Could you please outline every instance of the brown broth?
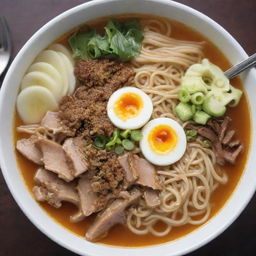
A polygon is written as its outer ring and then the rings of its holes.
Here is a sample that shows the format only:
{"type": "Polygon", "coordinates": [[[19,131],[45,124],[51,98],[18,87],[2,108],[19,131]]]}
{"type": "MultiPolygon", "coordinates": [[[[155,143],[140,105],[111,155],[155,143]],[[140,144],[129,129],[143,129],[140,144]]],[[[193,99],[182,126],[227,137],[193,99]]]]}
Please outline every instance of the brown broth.
{"type": "MultiPolygon", "coordinates": [[[[236,136],[245,144],[245,150],[238,160],[235,165],[227,165],[223,167],[227,173],[229,178],[228,183],[219,187],[213,194],[211,198],[212,211],[210,217],[214,216],[224,205],[234,190],[245,168],[250,142],[251,130],[250,115],[246,95],[244,95],[241,100],[238,107],[230,108],[227,114],[233,119],[232,128],[238,131],[236,136]]],[[[171,233],[163,237],[156,237],[150,234],[146,235],[135,235],[124,226],[118,225],[111,229],[107,237],[101,240],[100,243],[118,246],[146,246],[168,242],[172,240],[177,239],[189,233],[199,227],[188,224],[183,226],[173,228],[171,233]]],[[[218,48],[204,36],[181,23],[174,21],[170,21],[172,25],[172,37],[184,40],[205,41],[205,46],[204,51],[205,57],[225,70],[229,68],[230,64],[228,60],[218,48]]],[[[40,203],[41,207],[56,221],[69,230],[80,236],[84,236],[86,230],[94,217],[90,217],[83,221],[75,224],[69,221],[69,216],[76,212],[76,207],[70,204],[66,203],[60,209],[56,209],[45,203],[40,203]]],[[[37,166],[26,159],[17,152],[17,162],[25,182],[31,193],[34,184],[33,179],[37,166]]],[[[21,121],[16,112],[14,120],[14,142],[26,136],[25,134],[18,134],[15,128],[23,123],[21,121]]],[[[101,30],[107,18],[102,18],[88,23],[101,30]]],[[[236,78],[231,81],[235,87],[242,89],[242,84],[240,78],[236,78]]],[[[132,16],[138,18],[157,17],[146,15],[122,15],[122,19],[126,19],[132,16]]],[[[66,37],[76,30],[73,30],[56,41],[68,45],[66,37]]],[[[161,224],[157,227],[161,230],[161,224]]]]}

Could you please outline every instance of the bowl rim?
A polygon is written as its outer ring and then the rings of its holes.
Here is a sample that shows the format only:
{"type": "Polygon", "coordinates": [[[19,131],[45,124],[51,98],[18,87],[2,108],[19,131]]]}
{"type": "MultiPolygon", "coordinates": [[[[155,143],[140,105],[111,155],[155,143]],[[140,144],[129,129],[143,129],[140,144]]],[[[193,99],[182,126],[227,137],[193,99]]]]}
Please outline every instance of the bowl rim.
{"type": "MultiPolygon", "coordinates": [[[[38,36],[45,33],[49,27],[53,26],[64,18],[74,14],[81,9],[85,9],[89,7],[104,4],[107,2],[126,2],[130,0],[96,0],[84,3],[70,9],[60,14],[48,22],[42,27],[29,39],[16,56],[11,65],[4,79],[0,93],[0,116],[1,120],[4,116],[3,112],[5,100],[6,88],[13,71],[16,67],[18,60],[38,36]]],[[[4,145],[2,139],[2,134],[0,131],[0,162],[3,175],[9,189],[16,202],[31,222],[42,232],[58,244],[74,252],[85,255],[98,255],[93,252],[85,252],[69,244],[64,242],[53,234],[48,227],[43,226],[37,218],[30,214],[29,210],[23,204],[15,190],[12,184],[12,182],[8,173],[8,164],[4,156],[4,145]]],[[[231,225],[244,209],[250,200],[254,193],[256,188],[256,181],[247,192],[247,196],[241,203],[239,207],[228,220],[223,221],[222,225],[213,230],[213,234],[209,234],[200,241],[197,241],[196,244],[187,248],[178,250],[173,255],[178,255],[190,252],[195,250],[209,242],[215,238],[229,226],[231,225]]],[[[244,58],[248,57],[244,50],[240,45],[223,27],[204,14],[188,6],[177,2],[166,0],[143,0],[144,3],[149,2],[160,3],[164,5],[169,5],[181,9],[185,12],[190,14],[192,13],[213,26],[228,38],[235,46],[237,50],[244,58]]],[[[102,247],[103,250],[107,248],[120,249],[116,251],[127,250],[126,253],[121,252],[125,255],[140,255],[144,249],[144,251],[149,252],[146,248],[166,248],[166,245],[173,243],[168,241],[167,243],[156,245],[131,248],[110,246],[108,245],[96,244],[96,247],[102,247]]],[[[252,142],[256,139],[253,132],[254,122],[255,122],[251,112],[251,128],[252,126],[251,143],[250,148],[252,148],[252,142]]],[[[227,201],[217,214],[207,221],[206,224],[212,221],[226,206],[228,202],[233,196],[234,190],[227,201]]],[[[249,72],[251,72],[256,79],[256,71],[252,70],[249,72]]],[[[243,173],[235,189],[236,190],[243,177],[243,173]]],[[[249,150],[246,167],[248,163],[250,154],[249,150]]],[[[22,179],[22,184],[26,187],[26,185],[22,179]]],[[[47,218],[52,219],[49,214],[47,218]]],[[[203,228],[204,224],[198,228],[203,228]]],[[[92,243],[90,247],[95,247],[92,243]]],[[[191,233],[197,232],[197,229],[191,233]]],[[[167,254],[162,255],[170,255],[167,251],[167,254]]],[[[155,255],[150,253],[147,255],[155,255]]],[[[27,188],[26,188],[28,193],[30,193],[27,188]]],[[[184,236],[178,239],[178,240],[183,238],[184,236]]]]}

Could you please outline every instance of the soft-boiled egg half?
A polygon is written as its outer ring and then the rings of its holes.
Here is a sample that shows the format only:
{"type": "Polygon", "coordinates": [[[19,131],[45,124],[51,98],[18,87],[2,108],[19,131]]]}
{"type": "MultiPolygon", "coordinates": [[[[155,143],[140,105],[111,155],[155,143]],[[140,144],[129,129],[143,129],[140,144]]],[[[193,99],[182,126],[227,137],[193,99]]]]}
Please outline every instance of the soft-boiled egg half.
{"type": "Polygon", "coordinates": [[[143,154],[146,159],[155,165],[164,166],[172,164],[179,160],[184,154],[186,149],[186,143],[187,145],[186,136],[184,130],[175,120],[168,118],[157,118],[152,120],[145,125],[142,130],[142,134],[143,136],[140,142],[140,147],[143,154]]]}
{"type": "Polygon", "coordinates": [[[147,123],[150,118],[152,114],[153,109],[153,105],[150,97],[141,90],[137,88],[133,87],[124,87],[114,92],[109,99],[107,109],[108,116],[112,123],[117,127],[121,129],[136,129],[140,128],[147,123]]]}

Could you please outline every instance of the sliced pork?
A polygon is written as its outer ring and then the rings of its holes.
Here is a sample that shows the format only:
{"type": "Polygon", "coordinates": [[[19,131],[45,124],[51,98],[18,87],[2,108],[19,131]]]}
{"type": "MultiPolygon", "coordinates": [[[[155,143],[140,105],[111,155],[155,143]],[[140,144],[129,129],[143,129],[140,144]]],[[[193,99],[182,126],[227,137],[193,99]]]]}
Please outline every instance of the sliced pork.
{"type": "Polygon", "coordinates": [[[74,176],[76,177],[88,170],[88,164],[86,160],[85,153],[84,151],[83,153],[84,144],[84,140],[80,137],[75,137],[77,138],[72,138],[66,139],[63,145],[63,148],[66,153],[66,155],[70,158],[74,171],[74,176]]]}
{"type": "Polygon", "coordinates": [[[134,183],[138,178],[138,174],[136,169],[132,167],[131,166],[132,158],[132,154],[130,153],[126,153],[118,158],[118,160],[124,171],[126,179],[129,185],[134,183]]]}
{"type": "Polygon", "coordinates": [[[30,137],[25,139],[21,139],[17,141],[16,147],[19,152],[28,159],[33,162],[37,164],[42,165],[43,163],[42,159],[43,157],[42,153],[38,146],[37,145],[38,140],[39,142],[39,137],[35,135],[33,135],[30,137]]]}
{"type": "Polygon", "coordinates": [[[133,158],[133,165],[136,170],[137,170],[138,174],[138,179],[135,183],[143,186],[149,187],[153,189],[161,189],[161,187],[159,183],[155,168],[153,165],[143,158],[141,158],[136,155],[134,155],[133,158]]]}
{"type": "Polygon", "coordinates": [[[130,194],[130,196],[124,199],[117,199],[112,202],[104,211],[97,216],[93,224],[91,225],[86,233],[86,239],[90,241],[96,241],[106,236],[110,228],[119,223],[124,223],[125,221],[125,215],[124,211],[130,204],[134,203],[140,198],[141,194],[140,190],[134,189],[130,194]]]}
{"type": "Polygon", "coordinates": [[[62,201],[66,201],[75,204],[73,205],[79,206],[80,201],[79,200],[78,194],[75,188],[75,184],[73,183],[68,183],[58,178],[57,175],[49,171],[48,171],[43,168],[39,168],[36,172],[34,178],[36,185],[33,189],[33,190],[36,200],[40,201],[44,201],[57,208],[61,207],[62,203],[62,201]]]}
{"type": "Polygon", "coordinates": [[[239,145],[236,149],[231,151],[232,150],[224,150],[224,159],[228,162],[232,164],[235,164],[235,162],[238,156],[242,151],[243,153],[244,147],[241,143],[241,145],[239,145]]]}
{"type": "Polygon", "coordinates": [[[95,193],[92,189],[90,180],[85,176],[81,178],[80,177],[77,188],[80,200],[81,206],[81,210],[84,215],[84,216],[88,216],[95,212],[100,210],[97,205],[98,199],[97,193],[95,193]]]}
{"type": "Polygon", "coordinates": [[[118,158],[120,164],[123,168],[125,172],[126,179],[129,183],[129,185],[133,184],[137,184],[155,189],[160,189],[161,187],[158,180],[157,176],[156,171],[153,165],[151,164],[146,160],[137,156],[137,155],[130,153],[128,153],[118,158]]]}
{"type": "Polygon", "coordinates": [[[154,208],[160,205],[160,202],[159,191],[151,189],[152,188],[146,188],[144,192],[144,198],[146,203],[148,207],[153,208],[154,208]]]}
{"type": "Polygon", "coordinates": [[[73,171],[71,167],[70,166],[70,161],[67,156],[62,146],[59,144],[53,141],[43,138],[38,141],[37,144],[41,150],[43,155],[43,162],[46,169],[51,171],[55,173],[61,178],[68,182],[74,179],[73,171]]]}
{"type": "Polygon", "coordinates": [[[61,122],[61,121],[59,117],[59,113],[57,112],[47,111],[47,112],[43,118],[41,122],[41,125],[49,129],[51,129],[56,132],[62,129],[61,122]]]}
{"type": "Polygon", "coordinates": [[[75,223],[82,221],[85,217],[85,216],[80,208],[79,211],[76,213],[70,216],[70,222],[75,223]]]}
{"type": "Polygon", "coordinates": [[[224,145],[228,145],[231,141],[234,135],[235,135],[235,131],[233,130],[229,130],[226,134],[222,141],[222,142],[224,145]]]}

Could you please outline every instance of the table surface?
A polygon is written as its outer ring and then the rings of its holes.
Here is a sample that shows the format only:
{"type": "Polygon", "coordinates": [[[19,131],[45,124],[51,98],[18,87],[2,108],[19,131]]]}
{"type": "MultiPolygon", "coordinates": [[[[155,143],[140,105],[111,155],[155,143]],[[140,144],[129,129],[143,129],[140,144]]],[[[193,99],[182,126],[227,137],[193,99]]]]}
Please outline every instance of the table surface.
{"type": "MultiPolygon", "coordinates": [[[[65,255],[75,255],[56,244],[39,231],[24,215],[13,199],[5,183],[1,173],[0,174],[0,235],[1,241],[0,252],[0,256],[33,256],[52,255],[56,256],[65,255]]],[[[12,35],[13,45],[14,43],[13,58],[22,46],[38,28],[60,13],[72,7],[85,2],[84,0],[39,0],[35,1],[29,0],[1,0],[0,7],[0,16],[5,16],[8,22],[12,35]]],[[[239,1],[235,0],[181,0],[180,2],[190,6],[204,13],[219,23],[235,37],[249,55],[253,54],[256,49],[256,37],[255,33],[256,17],[256,0],[250,0],[239,1]]],[[[226,231],[213,241],[196,251],[189,255],[252,255],[252,252],[256,250],[256,220],[255,216],[256,210],[256,196],[254,196],[250,203],[241,215],[226,231]]],[[[3,77],[0,80],[0,86],[2,81],[3,77]]]]}

